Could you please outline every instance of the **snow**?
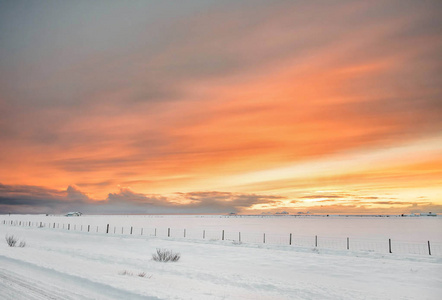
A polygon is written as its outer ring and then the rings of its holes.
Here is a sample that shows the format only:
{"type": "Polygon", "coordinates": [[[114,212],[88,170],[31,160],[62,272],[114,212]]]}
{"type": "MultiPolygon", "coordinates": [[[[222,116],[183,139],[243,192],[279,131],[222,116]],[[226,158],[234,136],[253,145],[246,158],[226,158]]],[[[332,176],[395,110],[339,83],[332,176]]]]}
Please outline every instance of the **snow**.
{"type": "Polygon", "coordinates": [[[96,231],[96,226],[99,226],[99,232],[104,232],[108,223],[112,233],[115,226],[121,234],[121,227],[125,228],[123,233],[128,233],[132,226],[138,233],[140,228],[151,229],[157,229],[164,232],[169,228],[181,232],[185,229],[189,232],[195,230],[200,233],[203,229],[207,231],[213,230],[218,231],[223,230],[230,232],[256,233],[260,235],[264,233],[269,235],[276,234],[286,236],[291,233],[295,236],[308,236],[312,237],[316,235],[328,237],[375,239],[391,239],[403,241],[425,242],[429,240],[433,242],[442,242],[442,217],[359,217],[349,216],[345,217],[329,216],[251,216],[193,215],[84,215],[80,217],[70,218],[63,216],[27,215],[2,215],[0,219],[1,223],[10,221],[23,222],[42,222],[43,226],[53,225],[53,223],[60,224],[60,226],[70,224],[72,228],[77,225],[76,230],[80,230],[80,226],[83,225],[83,231],[87,230],[86,226],[90,225],[92,231],[96,231]]]}
{"type": "MultiPolygon", "coordinates": [[[[0,287],[3,299],[128,299],[381,299],[439,299],[442,292],[442,256],[437,256],[327,249],[276,244],[242,243],[238,241],[144,235],[136,234],[105,234],[101,227],[98,233],[84,231],[86,224],[95,221],[94,225],[111,223],[120,226],[126,226],[130,223],[139,226],[151,225],[161,227],[176,225],[189,228],[189,232],[210,225],[212,230],[220,230],[233,220],[241,220],[241,218],[197,217],[185,217],[103,216],[70,218],[37,216],[4,216],[5,220],[46,220],[50,223],[61,221],[78,222],[74,226],[83,226],[83,231],[58,228],[0,225],[0,236],[11,235],[26,241],[26,248],[8,247],[5,241],[0,243],[0,287]],[[151,256],[157,248],[165,248],[181,253],[181,259],[174,263],[163,263],[152,261],[151,256]]],[[[256,233],[260,229],[250,223],[260,223],[260,218],[242,218],[247,221],[235,221],[230,229],[243,225],[256,233]]],[[[358,221],[336,219],[341,223],[347,223],[346,227],[354,228],[351,223],[358,225],[358,221]]],[[[436,239],[442,228],[428,230],[436,239]]],[[[269,231],[277,229],[269,224],[275,221],[263,221],[269,231]]],[[[440,220],[430,221],[420,229],[433,226],[440,220]]],[[[389,224],[397,222],[402,226],[401,219],[396,219],[389,224]]],[[[308,219],[307,223],[313,226],[313,219],[308,219]]],[[[318,224],[326,222],[318,218],[318,224]]],[[[316,225],[316,231],[324,225],[316,225]]],[[[281,218],[275,223],[281,225],[281,218]]],[[[246,228],[240,228],[243,232],[247,232],[246,228]]],[[[412,235],[411,240],[419,238],[412,235]]]]}

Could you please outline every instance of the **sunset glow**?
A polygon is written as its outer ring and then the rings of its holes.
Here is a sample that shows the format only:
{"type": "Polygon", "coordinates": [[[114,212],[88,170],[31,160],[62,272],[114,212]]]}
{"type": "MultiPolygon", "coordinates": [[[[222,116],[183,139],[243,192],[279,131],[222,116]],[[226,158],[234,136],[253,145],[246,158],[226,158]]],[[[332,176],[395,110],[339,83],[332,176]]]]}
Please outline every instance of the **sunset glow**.
{"type": "Polygon", "coordinates": [[[252,213],[273,212],[350,213],[381,213],[442,212],[442,29],[440,1],[244,1],[191,1],[175,4],[164,1],[100,1],[38,2],[0,1],[0,213],[51,213],[72,210],[100,213],[252,213]]]}

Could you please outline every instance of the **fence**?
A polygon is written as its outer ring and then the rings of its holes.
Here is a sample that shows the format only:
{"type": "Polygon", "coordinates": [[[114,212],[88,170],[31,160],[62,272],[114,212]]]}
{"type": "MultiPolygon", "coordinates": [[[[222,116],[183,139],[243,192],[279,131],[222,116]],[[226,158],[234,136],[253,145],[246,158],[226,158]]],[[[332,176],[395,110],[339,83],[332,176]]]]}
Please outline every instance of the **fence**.
{"type": "Polygon", "coordinates": [[[212,229],[192,229],[160,228],[140,227],[128,226],[96,225],[74,224],[67,222],[42,222],[2,220],[0,224],[10,226],[33,227],[70,231],[114,235],[126,235],[151,236],[167,238],[177,238],[212,241],[231,241],[237,243],[257,244],[286,245],[296,247],[309,247],[326,249],[358,251],[403,254],[410,254],[442,256],[442,243],[430,242],[407,242],[388,239],[370,239],[329,237],[315,236],[303,236],[288,234],[287,235],[259,233],[220,230],[212,229]]]}

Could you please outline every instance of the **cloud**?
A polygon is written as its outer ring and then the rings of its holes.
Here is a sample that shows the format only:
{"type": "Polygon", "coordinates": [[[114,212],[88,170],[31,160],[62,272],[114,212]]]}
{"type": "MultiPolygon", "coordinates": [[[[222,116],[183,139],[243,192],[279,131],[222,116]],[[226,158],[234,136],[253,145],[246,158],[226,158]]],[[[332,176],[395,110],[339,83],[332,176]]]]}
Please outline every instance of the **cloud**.
{"type": "MultiPolygon", "coordinates": [[[[329,176],[324,166],[314,162],[337,161],[335,155],[395,148],[431,136],[438,138],[442,132],[440,8],[438,1],[405,1],[390,0],[361,2],[259,1],[206,3],[202,1],[191,1],[180,7],[163,2],[136,2],[123,5],[116,0],[105,4],[98,2],[60,3],[48,6],[0,3],[0,40],[4,42],[0,56],[0,150],[1,182],[33,186],[35,193],[43,193],[39,201],[68,201],[91,202],[90,197],[111,204],[146,205],[152,209],[239,210],[278,200],[254,194],[331,185],[394,189],[411,186],[423,188],[440,186],[440,161],[427,166],[425,175],[419,167],[388,169],[389,164],[404,165],[427,156],[427,152],[436,146],[425,142],[412,159],[407,154],[395,156],[391,161],[371,164],[369,170],[356,171],[337,166],[329,176]],[[117,184],[155,193],[209,189],[226,191],[237,190],[235,183],[222,186],[231,176],[305,163],[312,163],[302,170],[305,179],[280,177],[264,184],[250,183],[243,194],[213,192],[167,197],[124,191],[111,192],[117,184]],[[63,187],[76,183],[68,191],[39,190],[34,186],[63,187]],[[324,173],[316,176],[308,176],[319,169],[324,173]]],[[[321,195],[330,200],[339,200],[340,195],[321,195]]],[[[259,177],[260,182],[274,179],[259,177]]],[[[356,158],[352,166],[361,165],[356,158]]],[[[313,195],[298,199],[314,199],[313,195]]]]}
{"type": "Polygon", "coordinates": [[[180,194],[181,197],[186,200],[191,200],[191,204],[185,205],[191,209],[202,210],[211,210],[215,211],[217,210],[225,212],[239,212],[243,209],[247,208],[249,209],[258,204],[270,204],[279,203],[286,197],[280,196],[248,194],[233,193],[221,192],[193,192],[191,193],[180,194]]]}
{"type": "Polygon", "coordinates": [[[78,187],[74,186],[68,186],[68,187],[66,191],[66,198],[68,201],[75,202],[89,202],[92,200],[87,195],[80,191],[78,187]]]}
{"type": "Polygon", "coordinates": [[[442,213],[442,205],[433,203],[429,202],[431,203],[422,204],[418,203],[414,203],[409,206],[409,209],[411,213],[425,213],[429,212],[438,213],[442,213]]]}
{"type": "Polygon", "coordinates": [[[176,193],[170,196],[152,195],[137,193],[128,188],[120,188],[118,192],[108,194],[107,199],[92,199],[75,186],[70,186],[65,190],[56,190],[43,187],[0,185],[0,212],[5,213],[64,213],[71,210],[97,214],[114,213],[222,213],[239,212],[245,209],[250,209],[257,204],[268,204],[277,203],[286,198],[281,196],[233,193],[212,191],[206,192],[176,193]]]}
{"type": "Polygon", "coordinates": [[[310,195],[299,197],[302,199],[311,199],[328,198],[334,198],[339,199],[344,197],[344,196],[340,194],[336,195],[332,194],[312,194],[314,195],[310,195]]]}
{"type": "Polygon", "coordinates": [[[87,172],[92,169],[97,170],[108,169],[112,167],[130,166],[135,164],[139,161],[133,157],[130,158],[121,156],[122,157],[117,157],[102,159],[97,158],[93,159],[83,158],[73,158],[61,160],[56,160],[52,163],[59,168],[71,172],[87,172]]]}
{"type": "Polygon", "coordinates": [[[124,210],[130,206],[136,206],[145,213],[220,213],[239,212],[245,209],[249,209],[258,204],[262,204],[277,203],[286,197],[278,196],[247,194],[211,191],[207,192],[176,193],[168,197],[157,195],[147,195],[134,192],[127,188],[121,188],[118,193],[110,193],[107,199],[109,206],[117,206],[124,210]]]}
{"type": "Polygon", "coordinates": [[[430,202],[421,204],[410,202],[404,202],[403,204],[399,203],[385,203],[380,206],[373,206],[372,203],[344,204],[337,204],[309,207],[308,208],[302,207],[282,207],[279,209],[284,209],[291,212],[296,212],[301,211],[320,214],[399,214],[422,213],[432,212],[435,213],[442,213],[442,205],[430,202]]]}
{"type": "Polygon", "coordinates": [[[163,207],[167,206],[168,199],[164,197],[157,195],[146,195],[139,193],[134,192],[128,188],[120,188],[120,191],[117,193],[109,193],[107,200],[110,204],[131,204],[155,206],[163,207]]]}
{"type": "Polygon", "coordinates": [[[298,200],[290,200],[283,196],[275,195],[251,194],[214,191],[202,191],[183,193],[175,193],[170,195],[148,194],[138,193],[128,188],[120,188],[118,192],[109,193],[107,199],[92,199],[73,184],[65,190],[58,190],[35,186],[18,186],[0,184],[0,213],[65,213],[69,211],[80,211],[91,214],[124,213],[133,213],[142,214],[159,213],[163,214],[174,213],[191,213],[195,214],[210,213],[228,213],[232,212],[239,213],[243,212],[258,213],[262,211],[285,210],[292,212],[308,210],[313,213],[389,213],[442,212],[442,206],[425,199],[417,202],[409,201],[382,201],[386,197],[363,196],[358,198],[349,193],[343,193],[343,197],[329,193],[316,196],[320,198],[329,198],[316,201],[314,205],[306,206],[302,199],[314,199],[305,195],[298,200]],[[381,201],[363,201],[372,199],[381,201]],[[286,206],[288,202],[291,206],[286,206]]]}
{"type": "Polygon", "coordinates": [[[69,186],[66,190],[57,190],[36,186],[14,185],[6,185],[0,184],[0,212],[5,213],[61,213],[67,210],[74,210],[79,207],[83,207],[92,202],[89,197],[73,186],[69,186]]]}

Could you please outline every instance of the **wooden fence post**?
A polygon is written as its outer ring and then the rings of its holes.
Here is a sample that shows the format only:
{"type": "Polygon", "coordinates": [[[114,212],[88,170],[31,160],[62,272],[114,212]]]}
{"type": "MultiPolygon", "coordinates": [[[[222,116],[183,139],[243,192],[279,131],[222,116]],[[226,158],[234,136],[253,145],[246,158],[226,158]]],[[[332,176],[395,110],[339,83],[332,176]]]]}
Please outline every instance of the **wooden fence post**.
{"type": "Polygon", "coordinates": [[[224,240],[224,230],[222,230],[222,240],[224,240]]]}
{"type": "Polygon", "coordinates": [[[168,228],[168,237],[170,237],[170,228],[168,228]]]}
{"type": "Polygon", "coordinates": [[[431,250],[430,245],[430,241],[428,241],[428,248],[429,254],[431,257],[431,250]]]}
{"type": "Polygon", "coordinates": [[[184,229],[184,239],[186,236],[186,229],[184,229]]]}
{"type": "Polygon", "coordinates": [[[391,240],[390,238],[389,241],[389,253],[392,253],[391,240]]]}
{"type": "Polygon", "coordinates": [[[205,239],[205,230],[203,230],[203,239],[205,239]]]}
{"type": "Polygon", "coordinates": [[[90,232],[90,225],[88,225],[88,232],[90,232]]]}
{"type": "Polygon", "coordinates": [[[130,233],[132,236],[133,229],[132,225],[131,228],[130,233]]]}
{"type": "Polygon", "coordinates": [[[263,235],[263,243],[265,244],[266,241],[265,236],[265,232],[263,235]]]}
{"type": "Polygon", "coordinates": [[[315,239],[315,247],[319,246],[318,245],[318,238],[316,234],[315,239]]]}
{"type": "Polygon", "coordinates": [[[239,232],[239,242],[241,242],[241,232],[239,232]]]}
{"type": "Polygon", "coordinates": [[[347,237],[347,250],[349,250],[349,237],[347,237]]]}
{"type": "Polygon", "coordinates": [[[107,224],[106,230],[106,234],[110,233],[109,232],[109,224],[107,224]]]}
{"type": "Polygon", "coordinates": [[[289,245],[293,244],[292,243],[292,233],[290,233],[289,241],[289,245]]]}

